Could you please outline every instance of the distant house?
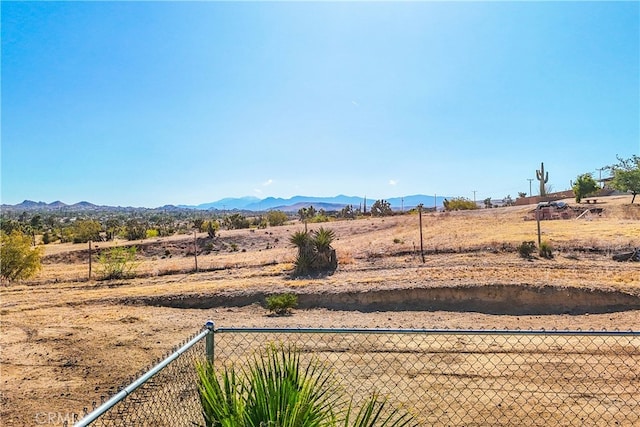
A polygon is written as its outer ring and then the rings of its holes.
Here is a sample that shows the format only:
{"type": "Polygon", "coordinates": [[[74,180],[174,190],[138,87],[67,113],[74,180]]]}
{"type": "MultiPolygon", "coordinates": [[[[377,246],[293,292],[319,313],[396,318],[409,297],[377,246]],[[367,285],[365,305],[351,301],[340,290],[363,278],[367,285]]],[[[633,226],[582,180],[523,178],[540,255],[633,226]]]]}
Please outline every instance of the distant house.
{"type": "Polygon", "coordinates": [[[613,179],[613,176],[609,177],[603,178],[596,180],[600,185],[600,188],[605,189],[613,189],[610,185],[613,179]]]}

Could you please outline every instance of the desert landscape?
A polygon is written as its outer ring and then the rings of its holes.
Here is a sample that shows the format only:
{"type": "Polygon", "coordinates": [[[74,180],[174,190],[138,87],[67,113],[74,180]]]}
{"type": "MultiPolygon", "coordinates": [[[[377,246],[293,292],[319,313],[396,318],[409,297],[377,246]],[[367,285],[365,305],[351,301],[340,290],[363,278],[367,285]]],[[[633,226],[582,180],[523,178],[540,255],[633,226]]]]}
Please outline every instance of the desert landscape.
{"type": "MultiPolygon", "coordinates": [[[[291,278],[296,252],[288,238],[305,227],[299,220],[264,229],[221,230],[213,241],[204,233],[198,235],[198,271],[195,271],[194,236],[184,235],[138,241],[136,278],[99,281],[96,273],[88,279],[88,247],[69,243],[46,245],[42,271],[33,280],[1,287],[1,419],[3,425],[35,425],[41,413],[81,414],[83,409],[118,391],[118,387],[190,336],[211,319],[219,326],[493,329],[638,330],[640,315],[640,262],[615,262],[612,255],[640,248],[640,205],[630,205],[631,196],[611,196],[597,200],[601,213],[589,213],[577,219],[540,221],[541,237],[553,247],[552,259],[520,257],[516,248],[523,242],[537,240],[537,225],[531,215],[536,205],[422,214],[423,263],[418,213],[308,224],[309,230],[325,227],[334,230],[338,269],[331,274],[291,278]],[[298,295],[299,306],[291,316],[271,316],[263,306],[266,296],[288,292],[298,295]]],[[[100,242],[91,249],[96,252],[115,245],[132,245],[132,241],[100,242]]],[[[587,211],[590,206],[576,205],[587,211]]],[[[564,202],[576,206],[572,199],[564,202]]]]}

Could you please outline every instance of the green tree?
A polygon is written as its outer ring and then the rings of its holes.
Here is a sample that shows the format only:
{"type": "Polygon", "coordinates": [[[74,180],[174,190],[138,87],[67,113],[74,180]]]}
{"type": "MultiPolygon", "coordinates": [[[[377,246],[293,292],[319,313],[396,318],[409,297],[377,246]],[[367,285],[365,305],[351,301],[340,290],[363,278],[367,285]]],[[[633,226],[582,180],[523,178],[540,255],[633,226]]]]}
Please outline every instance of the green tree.
{"type": "Polygon", "coordinates": [[[114,239],[116,235],[120,232],[121,226],[121,222],[117,217],[113,217],[107,219],[105,223],[106,237],[107,240],[110,241],[114,239]]]}
{"type": "Polygon", "coordinates": [[[85,243],[89,241],[97,241],[101,240],[100,235],[102,228],[99,222],[94,220],[77,220],[73,225],[71,229],[73,243],[85,243]]]}
{"type": "Polygon", "coordinates": [[[147,228],[146,224],[140,220],[135,218],[132,218],[127,221],[125,228],[125,235],[128,240],[141,240],[146,238],[146,234],[147,228]]]}
{"type": "Polygon", "coordinates": [[[389,216],[393,214],[390,203],[385,200],[376,200],[371,207],[370,210],[371,215],[375,217],[389,216]]]}
{"type": "Polygon", "coordinates": [[[14,231],[20,231],[21,229],[21,223],[15,219],[2,217],[0,220],[0,229],[6,233],[6,234],[10,234],[14,231]]]}
{"type": "Polygon", "coordinates": [[[581,202],[582,198],[594,193],[598,190],[598,186],[596,182],[593,178],[591,174],[586,173],[578,176],[572,188],[574,193],[576,202],[579,203],[581,202]]]}
{"type": "Polygon", "coordinates": [[[40,232],[42,229],[43,225],[43,221],[41,215],[37,214],[32,217],[30,221],[30,225],[31,227],[34,232],[40,232]]]}
{"type": "Polygon", "coordinates": [[[280,226],[284,224],[285,224],[288,219],[288,217],[286,213],[282,211],[278,210],[272,210],[274,211],[269,211],[267,214],[267,220],[270,226],[280,226]]]}
{"type": "Polygon", "coordinates": [[[13,230],[9,235],[0,230],[0,277],[11,282],[30,278],[38,272],[41,268],[41,259],[44,249],[40,247],[31,248],[32,238],[17,230],[13,230]]]}
{"type": "Polygon", "coordinates": [[[626,159],[617,156],[618,163],[607,167],[613,172],[613,179],[611,183],[612,187],[620,191],[627,192],[631,192],[633,196],[631,203],[633,204],[636,196],[640,191],[640,156],[634,155],[630,158],[626,159]]]}

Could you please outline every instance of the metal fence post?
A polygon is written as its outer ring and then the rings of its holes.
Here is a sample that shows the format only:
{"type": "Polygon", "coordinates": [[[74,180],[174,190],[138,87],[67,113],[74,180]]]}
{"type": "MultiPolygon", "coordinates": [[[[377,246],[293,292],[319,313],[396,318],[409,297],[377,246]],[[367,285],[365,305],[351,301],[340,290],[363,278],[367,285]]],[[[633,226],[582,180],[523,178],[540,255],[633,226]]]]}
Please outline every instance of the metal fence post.
{"type": "Polygon", "coordinates": [[[214,322],[210,320],[206,322],[205,326],[209,333],[206,335],[206,355],[207,361],[213,364],[214,358],[214,322]]]}

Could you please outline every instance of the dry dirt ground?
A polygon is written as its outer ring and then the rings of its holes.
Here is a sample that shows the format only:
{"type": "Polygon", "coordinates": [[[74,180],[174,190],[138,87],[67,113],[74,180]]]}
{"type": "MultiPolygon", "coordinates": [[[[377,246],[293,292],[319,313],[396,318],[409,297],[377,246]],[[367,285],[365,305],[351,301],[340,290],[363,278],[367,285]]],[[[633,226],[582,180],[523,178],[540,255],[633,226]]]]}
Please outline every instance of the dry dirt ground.
{"type": "MultiPolygon", "coordinates": [[[[111,281],[97,280],[99,268],[94,261],[92,280],[88,279],[88,248],[75,245],[48,245],[42,273],[32,281],[0,288],[1,363],[0,396],[2,425],[42,425],[43,414],[72,414],[117,391],[117,387],[200,329],[209,318],[219,326],[253,326],[421,328],[574,329],[640,330],[640,262],[613,262],[612,254],[640,247],[640,206],[629,206],[630,196],[604,199],[602,215],[584,215],[581,219],[541,221],[542,238],[554,247],[554,259],[522,259],[514,249],[521,241],[536,240],[536,221],[525,220],[533,206],[423,215],[423,261],[420,252],[420,237],[417,214],[309,225],[312,230],[323,226],[335,230],[339,266],[336,272],[327,276],[292,279],[290,275],[296,251],[287,240],[294,231],[304,228],[299,222],[263,230],[223,230],[214,241],[198,234],[198,272],[194,272],[193,235],[138,242],[139,263],[135,279],[111,281]],[[266,295],[287,291],[299,294],[300,307],[289,317],[272,317],[261,305],[266,295]]],[[[94,251],[129,242],[101,243],[94,251]]]]}

